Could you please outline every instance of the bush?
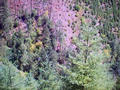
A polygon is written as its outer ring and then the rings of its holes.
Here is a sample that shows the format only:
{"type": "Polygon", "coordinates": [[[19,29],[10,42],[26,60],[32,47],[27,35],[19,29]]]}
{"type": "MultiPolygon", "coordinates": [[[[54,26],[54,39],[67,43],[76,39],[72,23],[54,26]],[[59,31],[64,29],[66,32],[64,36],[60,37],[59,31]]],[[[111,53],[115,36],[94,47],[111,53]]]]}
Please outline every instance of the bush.
{"type": "Polygon", "coordinates": [[[15,20],[13,27],[15,28],[18,27],[19,23],[18,20],[15,20]]]}
{"type": "Polygon", "coordinates": [[[37,16],[37,11],[36,10],[32,10],[31,17],[33,17],[37,16]]]}
{"type": "Polygon", "coordinates": [[[79,5],[75,5],[74,8],[74,10],[79,11],[80,10],[80,6],[79,5]]]}

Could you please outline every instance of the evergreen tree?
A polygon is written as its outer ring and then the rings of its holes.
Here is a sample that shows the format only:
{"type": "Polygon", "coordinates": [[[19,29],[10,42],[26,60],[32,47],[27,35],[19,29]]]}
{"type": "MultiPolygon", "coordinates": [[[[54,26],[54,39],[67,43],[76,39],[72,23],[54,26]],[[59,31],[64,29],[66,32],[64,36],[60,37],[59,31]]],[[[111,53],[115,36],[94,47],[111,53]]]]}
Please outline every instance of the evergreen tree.
{"type": "Polygon", "coordinates": [[[43,30],[42,35],[43,39],[42,40],[43,46],[45,50],[47,53],[49,60],[54,61],[56,62],[58,58],[57,52],[55,50],[55,45],[56,39],[55,41],[55,36],[52,31],[52,26],[53,28],[52,23],[48,18],[49,17],[43,17],[42,22],[43,30]]]}
{"type": "Polygon", "coordinates": [[[40,74],[39,77],[38,82],[39,80],[39,89],[44,90],[54,90],[52,89],[57,90],[61,90],[63,86],[63,84],[57,71],[56,72],[56,67],[52,61],[50,61],[46,51],[44,50],[43,49],[44,55],[43,53],[45,60],[46,61],[41,62],[41,67],[39,69],[40,74]]]}
{"type": "MultiPolygon", "coordinates": [[[[21,69],[22,71],[23,67],[22,67],[24,60],[23,62],[22,58],[24,54],[25,49],[24,48],[23,43],[24,45],[24,39],[22,33],[23,32],[18,31],[20,32],[15,32],[13,36],[12,35],[12,39],[8,41],[8,45],[11,49],[10,50],[11,52],[9,56],[11,57],[9,58],[11,62],[12,61],[14,64],[15,65],[19,68],[17,69],[21,69]]],[[[24,64],[25,64],[25,63],[24,62],[24,64]]]]}
{"type": "Polygon", "coordinates": [[[111,73],[109,71],[109,64],[106,63],[109,58],[108,52],[105,52],[104,54],[103,50],[102,46],[103,46],[101,42],[102,38],[100,37],[97,29],[92,27],[88,25],[83,25],[81,28],[81,33],[80,31],[79,40],[78,38],[74,38],[73,41],[77,48],[76,54],[75,56],[71,56],[71,54],[69,59],[70,63],[70,68],[68,68],[64,67],[65,72],[67,76],[65,79],[67,86],[65,87],[69,87],[68,90],[112,90],[115,81],[113,81],[111,73]]]}
{"type": "Polygon", "coordinates": [[[10,30],[12,26],[12,21],[10,17],[9,18],[10,14],[8,8],[8,0],[0,0],[0,30],[2,30],[2,32],[5,31],[9,32],[7,31],[10,30]]]}
{"type": "Polygon", "coordinates": [[[10,62],[6,59],[4,58],[0,58],[2,61],[2,63],[0,65],[0,90],[37,90],[37,83],[30,74],[31,73],[27,73],[19,70],[10,62]]]}

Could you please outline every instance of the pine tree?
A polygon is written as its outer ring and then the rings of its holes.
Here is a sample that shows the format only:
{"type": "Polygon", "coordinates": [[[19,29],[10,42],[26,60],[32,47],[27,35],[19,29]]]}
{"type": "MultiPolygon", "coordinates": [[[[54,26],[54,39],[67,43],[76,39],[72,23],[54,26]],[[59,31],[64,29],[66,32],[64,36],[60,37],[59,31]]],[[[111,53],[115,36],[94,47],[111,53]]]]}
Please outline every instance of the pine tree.
{"type": "Polygon", "coordinates": [[[10,15],[8,7],[8,0],[0,0],[0,30],[5,31],[6,31],[10,30],[12,26],[12,22],[10,16],[9,18],[10,15]]]}
{"type": "Polygon", "coordinates": [[[30,73],[27,73],[19,70],[10,62],[5,58],[1,58],[0,59],[2,59],[2,63],[0,65],[0,90],[37,90],[37,83],[33,78],[30,73]]]}
{"type": "Polygon", "coordinates": [[[39,83],[39,89],[44,90],[54,90],[52,89],[57,90],[62,90],[63,84],[57,71],[56,70],[56,64],[55,66],[53,62],[49,60],[49,55],[48,57],[46,50],[45,52],[45,48],[42,52],[44,53],[41,55],[45,55],[42,57],[46,60],[42,62],[41,61],[41,66],[39,67],[39,71],[40,73],[38,81],[39,83]]]}
{"type": "Polygon", "coordinates": [[[112,76],[108,70],[109,70],[109,64],[106,63],[109,56],[106,56],[106,55],[103,51],[102,45],[103,46],[101,42],[102,38],[100,37],[97,29],[88,25],[83,25],[81,28],[81,33],[80,31],[79,40],[78,38],[74,38],[73,41],[77,48],[76,54],[77,55],[73,56],[70,55],[69,61],[71,62],[70,67],[70,68],[66,69],[68,68],[64,67],[65,73],[66,71],[67,77],[66,76],[65,80],[67,84],[67,87],[71,87],[67,90],[84,90],[84,89],[91,90],[112,90],[114,83],[112,76]]]}
{"type": "Polygon", "coordinates": [[[25,59],[29,59],[25,57],[25,55],[27,52],[26,51],[26,47],[24,41],[25,40],[22,32],[20,30],[19,32],[15,32],[12,37],[7,43],[8,47],[10,47],[10,50],[8,50],[12,53],[9,54],[9,60],[13,62],[11,63],[15,63],[13,64],[16,65],[17,68],[21,70],[25,69],[23,67],[25,64],[26,66],[27,60],[25,59]]]}
{"type": "Polygon", "coordinates": [[[42,22],[43,30],[42,35],[43,39],[42,40],[43,46],[45,50],[46,51],[49,58],[49,60],[54,61],[56,62],[58,58],[57,57],[57,52],[55,50],[55,45],[56,39],[55,41],[55,36],[52,31],[51,28],[52,30],[52,24],[51,26],[52,22],[47,18],[49,17],[43,17],[42,22]]]}

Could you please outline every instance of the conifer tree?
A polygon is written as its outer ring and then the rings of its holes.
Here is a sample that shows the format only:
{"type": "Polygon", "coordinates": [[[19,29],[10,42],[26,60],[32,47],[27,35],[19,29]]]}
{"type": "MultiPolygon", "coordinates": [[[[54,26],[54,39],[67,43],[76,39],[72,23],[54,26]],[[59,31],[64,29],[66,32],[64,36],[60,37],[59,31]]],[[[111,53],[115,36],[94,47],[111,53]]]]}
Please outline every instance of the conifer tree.
{"type": "Polygon", "coordinates": [[[55,37],[52,31],[51,32],[52,27],[51,23],[53,23],[47,18],[49,17],[43,17],[42,22],[43,30],[42,35],[43,39],[42,40],[43,46],[45,50],[46,51],[49,58],[49,60],[53,61],[57,61],[58,57],[57,59],[57,52],[55,50],[55,37]]]}
{"type": "Polygon", "coordinates": [[[41,61],[41,66],[39,68],[39,73],[40,73],[38,81],[39,83],[39,89],[44,90],[54,90],[52,89],[57,90],[62,90],[62,88],[63,84],[57,71],[56,72],[56,67],[53,63],[53,62],[48,59],[50,59],[49,56],[48,56],[46,51],[45,50],[44,48],[43,50],[42,53],[43,51],[42,55],[45,55],[42,57],[46,60],[42,62],[41,61]]]}
{"type": "Polygon", "coordinates": [[[23,70],[23,63],[25,65],[27,63],[25,59],[23,61],[24,54],[26,50],[25,49],[24,40],[23,36],[24,37],[21,31],[17,32],[15,32],[12,37],[8,42],[8,47],[10,47],[10,51],[11,53],[9,55],[9,60],[13,62],[11,63],[15,63],[13,64],[16,65],[17,68],[21,70],[23,70]]]}
{"type": "Polygon", "coordinates": [[[37,85],[38,85],[37,83],[33,78],[30,73],[27,73],[19,70],[10,62],[5,58],[1,58],[0,59],[2,59],[2,63],[0,65],[0,90],[37,90],[37,85]]]}
{"type": "Polygon", "coordinates": [[[10,16],[9,18],[10,15],[8,7],[8,0],[0,0],[0,30],[5,31],[6,31],[10,30],[12,26],[12,22],[10,16]]]}
{"type": "Polygon", "coordinates": [[[71,64],[69,66],[71,67],[69,68],[64,67],[64,69],[66,73],[67,77],[66,76],[65,80],[67,83],[67,87],[71,87],[66,89],[71,90],[112,90],[115,81],[113,81],[112,76],[109,71],[109,64],[106,63],[109,58],[109,57],[108,53],[107,55],[103,52],[102,43],[101,44],[102,39],[99,35],[98,30],[95,28],[88,25],[84,25],[81,27],[81,31],[79,37],[80,38],[75,38],[73,39],[73,43],[75,44],[77,48],[76,55],[74,56],[70,56],[69,60],[71,64]]]}

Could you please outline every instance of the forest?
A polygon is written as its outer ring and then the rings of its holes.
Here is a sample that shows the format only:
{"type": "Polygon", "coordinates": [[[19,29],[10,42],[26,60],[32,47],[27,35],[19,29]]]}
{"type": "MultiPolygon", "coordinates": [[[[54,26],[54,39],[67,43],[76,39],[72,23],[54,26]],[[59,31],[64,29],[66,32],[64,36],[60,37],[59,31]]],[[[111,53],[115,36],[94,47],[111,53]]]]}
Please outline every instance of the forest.
{"type": "Polygon", "coordinates": [[[0,90],[120,90],[120,0],[0,0],[0,90]]]}

